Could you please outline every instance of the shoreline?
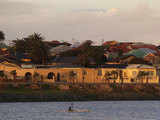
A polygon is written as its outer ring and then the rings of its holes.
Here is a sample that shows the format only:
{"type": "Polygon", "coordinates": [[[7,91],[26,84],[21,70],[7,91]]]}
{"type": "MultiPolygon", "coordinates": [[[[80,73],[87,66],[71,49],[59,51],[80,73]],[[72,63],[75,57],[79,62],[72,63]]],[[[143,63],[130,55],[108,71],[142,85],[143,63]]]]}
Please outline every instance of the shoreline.
{"type": "Polygon", "coordinates": [[[72,86],[68,89],[60,89],[59,86],[50,86],[48,87],[45,85],[46,86],[39,89],[33,89],[27,86],[27,89],[25,86],[21,87],[5,86],[4,88],[0,88],[0,103],[9,102],[70,102],[77,101],[81,102],[86,101],[159,101],[160,99],[160,86],[158,85],[139,85],[135,86],[121,85],[113,86],[115,85],[105,85],[105,87],[98,87],[100,86],[94,87],[90,87],[86,86],[82,88],[80,86],[74,85],[72,86]]]}
{"type": "Polygon", "coordinates": [[[115,99],[101,100],[72,100],[70,101],[66,100],[62,101],[50,100],[42,100],[38,99],[38,100],[33,99],[31,100],[27,99],[23,100],[18,100],[6,101],[6,100],[5,98],[3,102],[3,100],[1,101],[0,102],[1,103],[13,103],[24,102],[22,103],[31,102],[98,102],[102,101],[106,102],[117,101],[160,101],[160,98],[156,99],[115,99]]]}

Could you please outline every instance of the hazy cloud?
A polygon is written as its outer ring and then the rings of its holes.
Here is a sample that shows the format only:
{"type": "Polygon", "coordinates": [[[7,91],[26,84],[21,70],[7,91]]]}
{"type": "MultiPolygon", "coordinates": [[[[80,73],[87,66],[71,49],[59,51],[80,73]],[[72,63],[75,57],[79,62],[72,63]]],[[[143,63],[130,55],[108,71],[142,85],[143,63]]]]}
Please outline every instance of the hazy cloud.
{"type": "MultiPolygon", "coordinates": [[[[39,32],[43,34],[47,40],[59,39],[57,40],[70,40],[74,38],[78,40],[82,40],[91,39],[95,41],[101,41],[101,39],[108,40],[132,41],[143,41],[148,42],[153,41],[150,43],[158,43],[160,39],[159,33],[160,29],[160,20],[159,11],[154,9],[150,7],[146,4],[139,4],[136,8],[132,9],[112,8],[101,8],[107,11],[100,12],[100,8],[91,9],[94,12],[88,12],[82,8],[83,11],[81,12],[70,11],[70,10],[63,8],[63,6],[58,6],[52,2],[54,4],[44,4],[40,3],[28,2],[17,0],[13,2],[5,0],[0,0],[0,29],[4,30],[7,36],[7,39],[11,40],[21,36],[25,36],[34,32],[39,32]]],[[[72,10],[75,8],[71,9],[72,10]]]]}
{"type": "Polygon", "coordinates": [[[33,4],[26,2],[28,3],[20,2],[13,2],[5,0],[0,0],[0,14],[1,18],[3,16],[14,16],[28,14],[32,14],[30,13],[34,12],[34,10],[35,6],[33,4]]]}

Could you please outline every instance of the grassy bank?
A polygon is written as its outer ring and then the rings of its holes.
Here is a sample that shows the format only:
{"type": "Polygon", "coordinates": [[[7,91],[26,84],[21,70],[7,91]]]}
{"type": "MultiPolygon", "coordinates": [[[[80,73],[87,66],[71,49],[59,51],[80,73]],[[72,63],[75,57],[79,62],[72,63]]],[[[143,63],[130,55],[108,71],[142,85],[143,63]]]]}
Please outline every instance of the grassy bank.
{"type": "Polygon", "coordinates": [[[81,101],[110,100],[160,100],[160,86],[158,85],[113,85],[115,84],[109,85],[66,85],[62,87],[61,85],[49,85],[46,84],[38,86],[34,85],[15,85],[17,86],[11,85],[1,85],[0,92],[0,102],[27,102],[46,101],[81,101]]]}

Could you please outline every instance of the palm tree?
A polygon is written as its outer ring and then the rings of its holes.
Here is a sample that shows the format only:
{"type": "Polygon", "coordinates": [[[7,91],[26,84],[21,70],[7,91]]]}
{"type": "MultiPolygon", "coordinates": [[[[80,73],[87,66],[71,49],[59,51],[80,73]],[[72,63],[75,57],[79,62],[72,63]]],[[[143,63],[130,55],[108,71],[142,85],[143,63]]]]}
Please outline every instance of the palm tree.
{"type": "Polygon", "coordinates": [[[72,83],[75,83],[76,76],[77,76],[76,72],[74,72],[73,70],[69,72],[69,79],[70,79],[72,83]]]}
{"type": "Polygon", "coordinates": [[[121,80],[121,85],[123,85],[123,81],[124,83],[123,78],[123,71],[121,69],[119,72],[120,82],[121,80]]]}
{"type": "Polygon", "coordinates": [[[84,70],[83,69],[82,73],[83,85],[85,82],[85,77],[87,74],[88,73],[84,70]]]}
{"type": "Polygon", "coordinates": [[[107,70],[107,73],[106,71],[104,77],[105,83],[106,81],[109,85],[110,84],[110,80],[109,76],[110,78],[110,74],[107,70]]]}
{"type": "Polygon", "coordinates": [[[0,71],[0,77],[3,78],[5,76],[4,71],[0,71]]]}
{"type": "Polygon", "coordinates": [[[39,73],[35,72],[33,75],[33,80],[34,82],[41,81],[41,78],[39,73]]]}
{"type": "Polygon", "coordinates": [[[42,34],[35,33],[34,34],[29,36],[28,39],[28,44],[32,45],[30,47],[30,48],[29,52],[32,58],[35,63],[39,63],[46,64],[49,56],[49,48],[45,45],[43,41],[45,39],[40,35],[42,34]]]}
{"type": "MultiPolygon", "coordinates": [[[[4,80],[5,75],[4,72],[5,71],[0,71],[0,76],[1,80],[4,80]]],[[[6,80],[6,79],[5,78],[5,80],[6,80]]]]}
{"type": "Polygon", "coordinates": [[[13,43],[13,48],[15,51],[15,53],[27,53],[29,57],[31,57],[33,62],[37,64],[46,64],[48,62],[49,54],[50,54],[49,51],[49,47],[43,42],[44,38],[40,35],[42,34],[37,33],[33,33],[35,34],[29,35],[29,36],[25,38],[19,39],[12,41],[13,43]]]}
{"type": "Polygon", "coordinates": [[[149,72],[141,71],[139,71],[138,76],[137,76],[139,81],[141,82],[139,83],[143,83],[143,81],[146,77],[146,83],[150,82],[148,81],[149,77],[149,72]]]}

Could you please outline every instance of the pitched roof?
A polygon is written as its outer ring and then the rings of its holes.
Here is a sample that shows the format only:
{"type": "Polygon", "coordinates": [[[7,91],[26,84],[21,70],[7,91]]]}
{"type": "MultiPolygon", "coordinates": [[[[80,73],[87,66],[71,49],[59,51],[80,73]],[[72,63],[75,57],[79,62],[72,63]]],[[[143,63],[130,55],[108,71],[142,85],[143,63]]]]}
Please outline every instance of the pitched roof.
{"type": "Polygon", "coordinates": [[[58,54],[62,52],[69,51],[67,50],[73,49],[69,46],[63,45],[59,45],[59,46],[51,48],[50,50],[51,54],[58,54]]]}
{"type": "Polygon", "coordinates": [[[6,44],[2,43],[0,43],[0,48],[8,48],[8,46],[6,44]]]}
{"type": "Polygon", "coordinates": [[[16,65],[20,66],[20,62],[18,61],[17,60],[15,57],[9,56],[1,56],[0,59],[0,63],[9,62],[7,63],[12,63],[16,65]]]}
{"type": "Polygon", "coordinates": [[[120,63],[134,64],[149,64],[147,65],[152,64],[150,62],[145,60],[142,58],[137,58],[136,56],[130,55],[128,56],[122,56],[120,59],[120,63]]]}
{"type": "Polygon", "coordinates": [[[137,57],[138,58],[143,58],[147,55],[151,53],[154,54],[156,53],[156,51],[148,48],[138,48],[140,49],[136,49],[132,50],[129,52],[123,55],[132,55],[137,57]]]}

